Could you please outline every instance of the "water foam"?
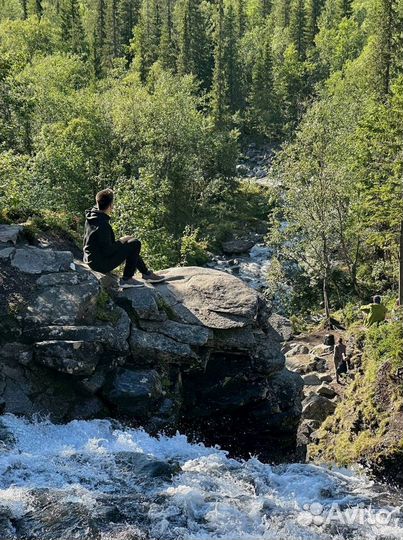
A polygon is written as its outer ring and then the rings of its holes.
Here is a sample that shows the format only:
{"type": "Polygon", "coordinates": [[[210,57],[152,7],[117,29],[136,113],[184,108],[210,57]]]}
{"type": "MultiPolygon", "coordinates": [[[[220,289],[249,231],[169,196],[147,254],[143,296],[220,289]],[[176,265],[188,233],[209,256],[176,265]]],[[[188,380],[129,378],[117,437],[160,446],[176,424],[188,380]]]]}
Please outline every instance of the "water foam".
{"type": "Polygon", "coordinates": [[[110,524],[101,533],[102,540],[127,540],[134,538],[192,539],[253,540],[261,539],[320,540],[349,538],[370,540],[382,537],[403,538],[403,525],[397,513],[385,523],[348,522],[349,510],[358,508],[390,511],[390,504],[379,489],[365,476],[351,470],[321,467],[310,464],[291,464],[273,467],[253,458],[242,462],[229,458],[225,451],[190,443],[184,435],[152,437],[143,431],[128,428],[107,420],[73,421],[66,425],[55,425],[47,421],[31,422],[7,414],[1,420],[15,438],[15,443],[0,451],[0,506],[7,508],[17,520],[23,518],[25,514],[37,511],[36,490],[45,489],[57,494],[61,502],[79,504],[90,514],[97,512],[103,501],[110,497],[116,502],[121,499],[124,519],[110,524]],[[160,479],[136,480],[136,471],[128,460],[123,467],[120,460],[134,454],[143,454],[165,462],[177,461],[181,468],[171,481],[160,479]],[[143,513],[140,517],[124,511],[124,501],[135,495],[141,496],[143,513]],[[333,504],[340,510],[339,520],[324,522],[333,504]]]}

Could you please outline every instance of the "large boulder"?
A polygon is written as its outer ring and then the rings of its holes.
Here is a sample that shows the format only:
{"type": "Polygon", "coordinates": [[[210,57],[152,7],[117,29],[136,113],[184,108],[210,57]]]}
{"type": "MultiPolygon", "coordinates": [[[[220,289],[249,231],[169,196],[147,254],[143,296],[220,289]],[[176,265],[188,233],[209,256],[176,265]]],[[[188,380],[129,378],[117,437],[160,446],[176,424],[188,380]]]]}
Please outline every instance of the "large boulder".
{"type": "MultiPolygon", "coordinates": [[[[191,315],[189,320],[196,322],[209,328],[223,330],[244,327],[253,323],[257,315],[258,303],[258,293],[250,288],[237,278],[226,273],[206,268],[190,267],[183,268],[172,268],[164,271],[168,281],[165,287],[158,288],[162,297],[175,313],[177,305],[181,304],[191,315]],[[172,304],[172,296],[177,300],[172,304]]],[[[178,317],[184,316],[182,311],[178,317]]]]}
{"type": "Polygon", "coordinates": [[[33,274],[40,274],[43,272],[58,272],[68,270],[73,262],[73,256],[71,252],[67,251],[57,251],[50,249],[43,249],[31,246],[27,246],[23,248],[16,249],[11,261],[11,265],[22,272],[33,274]]]}

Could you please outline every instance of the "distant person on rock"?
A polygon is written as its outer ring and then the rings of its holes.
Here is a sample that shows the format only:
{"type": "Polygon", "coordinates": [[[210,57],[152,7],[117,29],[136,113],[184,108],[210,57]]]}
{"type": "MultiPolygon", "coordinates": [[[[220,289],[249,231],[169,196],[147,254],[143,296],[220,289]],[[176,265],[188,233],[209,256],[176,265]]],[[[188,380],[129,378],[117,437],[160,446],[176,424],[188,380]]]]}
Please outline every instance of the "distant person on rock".
{"type": "Polygon", "coordinates": [[[340,337],[334,349],[334,353],[333,357],[336,374],[336,380],[340,385],[340,376],[347,373],[346,349],[346,345],[343,343],[343,339],[340,337]]]}
{"type": "Polygon", "coordinates": [[[117,241],[110,223],[110,219],[113,209],[114,195],[112,189],[105,189],[96,194],[96,206],[85,212],[86,218],[84,236],[84,261],[92,270],[106,274],[125,262],[123,274],[120,284],[122,288],[135,288],[144,286],[144,282],[157,283],[164,281],[164,276],[156,274],[149,270],[140,255],[141,245],[140,241],[131,236],[124,236],[117,241]],[[142,273],[143,282],[136,280],[133,276],[137,270],[142,273]]]}
{"type": "Polygon", "coordinates": [[[386,307],[381,303],[381,296],[377,295],[373,297],[373,302],[367,305],[361,306],[360,310],[367,314],[365,323],[367,327],[377,324],[385,320],[386,315],[387,311],[386,307]]]}

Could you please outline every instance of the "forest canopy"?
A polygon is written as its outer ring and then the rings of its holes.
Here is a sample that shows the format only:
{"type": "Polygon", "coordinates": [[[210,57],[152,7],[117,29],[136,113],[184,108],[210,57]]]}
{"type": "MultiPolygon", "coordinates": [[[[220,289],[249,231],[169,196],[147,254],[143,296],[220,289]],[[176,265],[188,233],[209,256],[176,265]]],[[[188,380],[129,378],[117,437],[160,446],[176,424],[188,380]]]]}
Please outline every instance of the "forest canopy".
{"type": "MultiPolygon", "coordinates": [[[[334,306],[343,305],[351,295],[366,296],[371,289],[381,293],[397,287],[400,231],[402,217],[403,111],[403,0],[0,0],[0,211],[4,220],[49,213],[66,216],[68,222],[80,221],[84,210],[92,205],[95,191],[111,185],[118,193],[117,230],[139,235],[153,264],[160,267],[185,261],[202,262],[206,247],[214,246],[237,228],[235,222],[263,209],[255,201],[268,195],[244,186],[235,175],[239,151],[250,142],[271,144],[277,151],[271,172],[274,187],[269,199],[277,202],[267,240],[278,247],[278,261],[286,273],[297,264],[299,280],[295,287],[294,309],[317,303],[323,286],[334,306]]],[[[265,213],[272,209],[272,202],[263,207],[265,213]]]]}

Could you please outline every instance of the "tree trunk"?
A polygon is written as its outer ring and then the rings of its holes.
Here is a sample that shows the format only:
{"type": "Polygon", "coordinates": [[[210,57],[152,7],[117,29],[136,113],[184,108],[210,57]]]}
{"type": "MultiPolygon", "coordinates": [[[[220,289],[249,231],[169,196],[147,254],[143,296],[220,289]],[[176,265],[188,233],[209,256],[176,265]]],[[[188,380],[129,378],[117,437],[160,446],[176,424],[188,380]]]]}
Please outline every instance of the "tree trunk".
{"type": "Polygon", "coordinates": [[[323,294],[324,306],[325,314],[326,324],[330,324],[330,312],[328,296],[328,283],[327,270],[323,279],[323,294]]]}
{"type": "Polygon", "coordinates": [[[399,263],[399,304],[402,308],[403,304],[403,221],[401,222],[400,235],[400,244],[399,263]]]}

